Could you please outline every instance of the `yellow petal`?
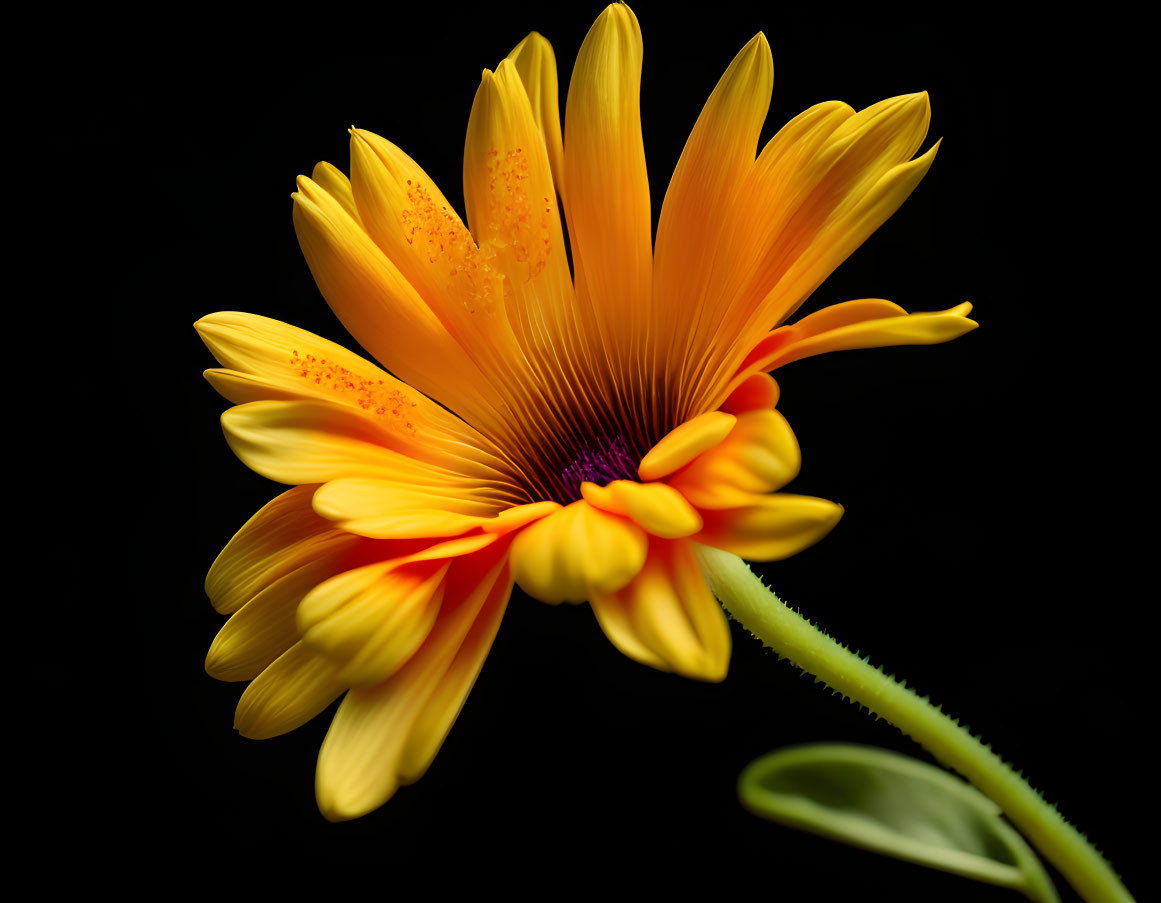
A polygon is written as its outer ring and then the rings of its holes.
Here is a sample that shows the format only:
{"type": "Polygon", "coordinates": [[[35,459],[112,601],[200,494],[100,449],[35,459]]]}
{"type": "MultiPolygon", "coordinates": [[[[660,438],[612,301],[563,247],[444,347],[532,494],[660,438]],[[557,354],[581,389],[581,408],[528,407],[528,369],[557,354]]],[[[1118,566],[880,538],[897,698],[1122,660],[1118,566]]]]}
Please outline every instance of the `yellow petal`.
{"type": "Polygon", "coordinates": [[[788,326],[774,330],[755,347],[743,365],[743,372],[773,369],[803,358],[834,351],[886,346],[935,344],[949,341],[977,328],[978,324],[967,317],[972,305],[966,302],[944,311],[908,313],[898,305],[879,299],[866,299],[829,306],[788,326]]]}
{"type": "MultiPolygon", "coordinates": [[[[455,660],[476,620],[505,605],[511,585],[506,576],[495,571],[458,600],[451,599],[421,649],[390,679],[378,686],[352,690],[340,705],[320,751],[316,776],[316,795],[321,813],[332,822],[355,818],[377,808],[393,794],[400,784],[400,762],[409,746],[414,725],[455,660]]],[[[417,776],[424,751],[438,745],[433,736],[441,729],[440,720],[434,713],[423,726],[428,733],[418,732],[407,762],[409,776],[417,776]]],[[[447,715],[446,699],[436,706],[447,715]]],[[[480,633],[486,635],[487,625],[480,633]]]]}
{"type": "Polygon", "coordinates": [[[514,64],[524,86],[536,124],[546,148],[557,193],[563,197],[563,150],[559,112],[558,78],[555,57],[550,43],[538,33],[532,32],[507,56],[514,64]]]}
{"type": "Polygon", "coordinates": [[[603,487],[590,482],[582,483],[581,489],[584,499],[599,509],[631,519],[644,530],[657,537],[670,539],[691,535],[701,529],[702,519],[681,493],[664,483],[641,483],[625,480],[616,480],[603,487]]]}
{"type": "Polygon", "coordinates": [[[300,642],[294,645],[252,681],[243,693],[237,708],[234,727],[244,736],[253,739],[265,739],[283,734],[304,724],[321,712],[349,686],[338,677],[338,668],[300,642]]]}
{"type": "Polygon", "coordinates": [[[317,490],[313,502],[315,511],[327,519],[340,523],[345,530],[376,538],[438,537],[456,535],[474,528],[497,511],[496,503],[478,498],[475,487],[461,488],[455,485],[423,487],[411,484],[379,479],[353,478],[331,481],[317,490]]]}
{"type": "Polygon", "coordinates": [[[597,592],[606,593],[615,591],[630,581],[643,565],[647,549],[646,535],[631,522],[599,510],[582,500],[571,504],[523,529],[511,544],[511,566],[514,579],[529,594],[542,601],[551,603],[584,601],[597,592]]]}
{"type": "Polygon", "coordinates": [[[369,477],[412,481],[421,485],[471,485],[467,479],[451,471],[414,460],[401,452],[407,450],[406,440],[396,431],[371,422],[353,411],[323,402],[292,402],[270,401],[245,403],[228,410],[222,415],[223,430],[230,447],[245,464],[264,476],[288,484],[320,483],[351,477],[369,477]]]}
{"type": "Polygon", "coordinates": [[[798,443],[786,419],[775,409],[752,411],[739,415],[732,431],[721,443],[705,452],[669,480],[669,484],[700,509],[719,509],[749,505],[754,497],[782,487],[797,475],[801,460],[798,443]]]}
{"type": "Polygon", "coordinates": [[[722,441],[733,427],[736,419],[733,415],[718,411],[711,411],[693,418],[679,425],[662,438],[643,458],[638,467],[638,473],[642,480],[654,480],[663,478],[689,463],[698,455],[722,441]]]}
{"type": "Polygon", "coordinates": [[[219,680],[234,681],[252,679],[299,640],[294,611],[306,593],[336,572],[336,564],[325,560],[303,566],[274,582],[235,612],[215,637],[208,652],[205,665],[207,673],[219,680]]]}
{"type": "Polygon", "coordinates": [[[449,564],[438,561],[400,563],[391,561],[367,566],[343,573],[317,586],[302,601],[297,610],[297,625],[304,643],[339,666],[341,678],[350,685],[366,685],[379,683],[394,674],[421,645],[435,622],[443,596],[443,580],[449,564]]]}
{"type": "Polygon", "coordinates": [[[662,670],[671,670],[689,677],[713,681],[724,680],[728,666],[731,642],[727,621],[719,605],[706,585],[686,542],[653,542],[646,566],[631,583],[616,593],[594,595],[591,604],[601,626],[611,641],[628,656],[662,670]]]}
{"type": "Polygon", "coordinates": [[[554,512],[562,507],[556,502],[543,501],[514,507],[503,511],[489,522],[481,525],[484,531],[500,535],[504,535],[521,528],[554,512]]]}
{"type": "Polygon", "coordinates": [[[345,327],[378,361],[408,384],[478,423],[491,409],[492,401],[482,394],[489,384],[430,308],[341,203],[311,180],[301,176],[294,196],[294,223],[300,246],[322,294],[345,327]],[[382,328],[383,323],[392,323],[391,329],[382,328]]]}
{"type": "Polygon", "coordinates": [[[261,509],[238,531],[215,560],[206,577],[205,589],[215,609],[224,614],[232,613],[276,581],[309,563],[322,560],[338,561],[362,541],[357,537],[342,533],[329,522],[315,514],[310,504],[316,486],[304,485],[284,492],[261,509]]]}
{"type": "Polygon", "coordinates": [[[702,544],[712,546],[751,560],[768,561],[786,558],[815,543],[833,528],[843,513],[841,506],[823,499],[780,493],[756,497],[749,506],[720,510],[703,510],[705,528],[693,539],[702,544]]]}
{"type": "Polygon", "coordinates": [[[578,300],[593,311],[599,329],[618,361],[630,357],[634,337],[642,334],[649,306],[652,264],[650,199],[640,120],[641,32],[635,16],[625,4],[612,4],[601,13],[582,44],[572,74],[566,106],[564,147],[565,177],[568,188],[568,216],[578,300]]]}

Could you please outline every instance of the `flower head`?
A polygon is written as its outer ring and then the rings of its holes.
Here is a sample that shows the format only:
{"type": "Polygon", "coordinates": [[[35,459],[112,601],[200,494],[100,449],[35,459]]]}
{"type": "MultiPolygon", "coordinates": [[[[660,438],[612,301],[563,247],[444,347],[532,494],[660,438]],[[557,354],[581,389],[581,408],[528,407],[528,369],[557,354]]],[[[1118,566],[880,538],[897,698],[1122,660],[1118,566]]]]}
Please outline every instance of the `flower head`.
{"type": "Polygon", "coordinates": [[[348,330],[384,368],[293,326],[250,314],[220,313],[198,321],[198,330],[221,365],[206,376],[235,406],[222,415],[227,441],[248,467],[291,488],[253,516],[221,553],[206,582],[217,610],[232,615],[211,647],[206,669],[219,678],[251,681],[239,704],[236,725],[245,736],[270,737],[298,727],[346,692],[320,753],[316,782],[320,809],[332,820],[364,815],[425,771],[453,722],[488,652],[514,583],[544,602],[589,602],[607,636],[626,654],[651,666],[706,680],[723,679],[731,650],[727,622],[695,564],[695,543],[758,560],[783,559],[820,539],[842,512],[830,501],[778,492],[799,471],[798,443],[776,407],[778,387],[767,371],[800,358],[836,349],[946,341],[974,327],[966,304],[941,313],[909,314],[886,300],[851,300],[783,325],[825,277],[901,204],[931,165],[936,148],[912,160],[925,137],[930,110],[926,94],[889,99],[859,112],[839,102],[819,104],[793,119],[757,154],[772,87],[771,51],[760,33],[734,59],[699,116],[667,191],[654,244],[639,112],[641,33],[632,11],[620,4],[607,7],[585,38],[571,79],[562,136],[553,51],[532,33],[480,84],[469,120],[464,160],[465,220],[412,158],[380,136],[352,128],[350,175],[321,162],[294,194],[294,227],[320,290],[348,330]]]}

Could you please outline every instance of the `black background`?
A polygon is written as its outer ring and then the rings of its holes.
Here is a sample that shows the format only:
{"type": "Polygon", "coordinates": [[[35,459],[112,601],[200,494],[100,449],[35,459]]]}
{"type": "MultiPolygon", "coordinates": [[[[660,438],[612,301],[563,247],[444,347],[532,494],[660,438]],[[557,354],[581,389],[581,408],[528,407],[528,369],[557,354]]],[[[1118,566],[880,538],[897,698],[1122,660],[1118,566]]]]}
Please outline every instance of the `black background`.
{"type": "MultiPolygon", "coordinates": [[[[926,756],[891,728],[832,696],[737,630],[729,679],[709,686],[654,672],[623,657],[603,638],[587,606],[550,608],[516,592],[478,684],[428,775],[367,818],[336,826],[323,821],[313,802],[313,765],[330,713],[283,738],[255,743],[230,729],[240,687],[210,680],[201,664],[220,622],[200,589],[205,570],[238,525],[279,490],[232,458],[216,421],[226,405],[199,376],[212,362],[190,324],[222,308],[265,314],[353,345],[320,297],[298,250],[290,219],[293,178],[324,158],[346,170],[349,124],[384,134],[416,158],[453,200],[459,198],[463,135],[478,77],[533,28],[554,43],[564,96],[575,53],[601,4],[510,5],[317,10],[309,16],[255,19],[223,10],[145,24],[106,17],[79,23],[69,62],[81,111],[72,162],[84,172],[86,242],[70,264],[98,314],[78,348],[96,366],[69,379],[100,474],[84,489],[86,542],[55,545],[51,564],[78,605],[79,655],[44,658],[35,675],[39,687],[71,698],[59,788],[29,839],[176,862],[191,874],[318,869],[383,888],[521,887],[549,894],[582,881],[644,893],[703,885],[729,894],[758,880],[773,893],[921,900],[1017,899],[1015,894],[846,848],[757,820],[737,805],[733,782],[750,758],[788,743],[854,741],[926,756]]],[[[1142,694],[1126,681],[1133,619],[1145,604],[1124,576],[1135,552],[1121,514],[1123,477],[1107,370],[1116,354],[1095,333],[1087,260],[1051,245],[1050,230],[1100,230],[1054,197],[1073,175],[1071,123],[1043,99],[1082,101],[1073,70],[1053,58],[1054,33],[956,11],[895,17],[721,2],[690,12],[665,3],[635,4],[644,34],[643,118],[655,220],[668,178],[702,104],[735,52],[759,29],[773,44],[776,89],[764,139],[810,103],[839,98],[859,108],[888,96],[927,89],[934,105],[930,140],[945,139],[932,171],[906,205],[819,289],[803,312],[852,298],[885,297],[916,311],[973,301],[980,329],[948,345],[845,353],[808,360],[778,372],[784,411],[803,446],[804,468],[790,489],[842,502],[847,514],[824,543],[762,571],[783,598],[972,725],[1081,826],[1138,890],[1143,873],[1139,774],[1126,763],[1141,743],[1142,694]],[[1064,292],[1047,283],[1045,260],[1069,276],[1064,292]]],[[[71,466],[72,446],[49,453],[48,465],[71,466]]]]}

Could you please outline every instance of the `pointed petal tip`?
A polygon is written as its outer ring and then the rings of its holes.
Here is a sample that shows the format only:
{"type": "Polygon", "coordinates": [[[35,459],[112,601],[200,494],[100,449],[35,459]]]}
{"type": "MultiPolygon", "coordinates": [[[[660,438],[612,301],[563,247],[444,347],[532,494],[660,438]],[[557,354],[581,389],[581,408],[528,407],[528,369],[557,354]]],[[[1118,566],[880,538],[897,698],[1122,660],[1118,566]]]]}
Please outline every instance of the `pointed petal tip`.
{"type": "Polygon", "coordinates": [[[753,52],[763,48],[767,51],[771,50],[768,40],[763,31],[758,31],[746,44],[743,50],[753,52]]]}

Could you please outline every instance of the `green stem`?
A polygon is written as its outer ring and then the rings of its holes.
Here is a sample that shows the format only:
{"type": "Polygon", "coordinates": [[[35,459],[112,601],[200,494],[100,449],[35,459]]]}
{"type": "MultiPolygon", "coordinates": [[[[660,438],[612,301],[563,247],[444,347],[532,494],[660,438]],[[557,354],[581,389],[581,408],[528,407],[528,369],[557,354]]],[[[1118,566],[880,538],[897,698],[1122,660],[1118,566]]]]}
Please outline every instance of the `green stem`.
{"type": "Polygon", "coordinates": [[[1088,902],[1134,900],[1106,861],[1084,837],[996,754],[935,706],[833,640],[777,598],[741,559],[731,554],[704,547],[698,549],[704,574],[716,596],[744,627],[781,656],[891,723],[932,753],[942,764],[959,772],[992,800],[1088,902]]]}

